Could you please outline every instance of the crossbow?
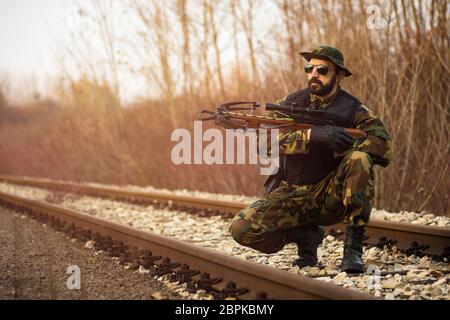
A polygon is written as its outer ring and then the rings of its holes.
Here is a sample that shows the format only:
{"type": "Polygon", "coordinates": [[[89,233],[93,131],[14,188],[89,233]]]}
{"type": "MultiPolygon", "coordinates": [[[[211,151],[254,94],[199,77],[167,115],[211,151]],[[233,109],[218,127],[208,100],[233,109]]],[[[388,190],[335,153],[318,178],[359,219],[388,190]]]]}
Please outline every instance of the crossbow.
{"type": "MultiPolygon", "coordinates": [[[[303,110],[300,112],[294,110],[294,106],[286,106],[269,103],[266,104],[265,109],[268,111],[274,111],[282,117],[272,117],[256,115],[252,113],[260,107],[259,103],[252,101],[240,101],[238,102],[231,102],[220,105],[215,112],[206,110],[202,110],[199,115],[198,120],[205,121],[213,120],[219,124],[225,122],[230,128],[255,129],[284,129],[291,130],[310,129],[314,126],[329,125],[337,126],[333,121],[321,118],[325,112],[318,110],[303,110]],[[250,113],[241,113],[236,111],[250,111],[250,113]]],[[[343,128],[345,132],[356,138],[366,138],[367,134],[362,129],[348,128],[343,128]]]]}

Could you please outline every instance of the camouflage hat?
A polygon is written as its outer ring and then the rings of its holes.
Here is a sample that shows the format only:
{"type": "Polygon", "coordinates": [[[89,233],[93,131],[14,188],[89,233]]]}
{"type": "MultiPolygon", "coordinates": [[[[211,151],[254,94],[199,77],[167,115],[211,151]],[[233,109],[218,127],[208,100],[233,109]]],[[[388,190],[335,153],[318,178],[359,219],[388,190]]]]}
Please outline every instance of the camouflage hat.
{"type": "Polygon", "coordinates": [[[342,53],[336,48],[328,46],[323,45],[313,49],[311,52],[300,52],[300,56],[301,54],[308,62],[313,58],[325,60],[332,62],[343,70],[344,70],[346,77],[353,74],[344,66],[344,58],[342,53]]]}

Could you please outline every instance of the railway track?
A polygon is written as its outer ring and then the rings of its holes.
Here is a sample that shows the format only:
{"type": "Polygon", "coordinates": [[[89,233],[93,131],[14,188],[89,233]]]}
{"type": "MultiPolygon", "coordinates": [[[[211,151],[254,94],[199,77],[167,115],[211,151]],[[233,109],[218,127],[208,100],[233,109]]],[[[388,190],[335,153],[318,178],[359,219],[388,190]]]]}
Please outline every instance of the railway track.
{"type": "MultiPolygon", "coordinates": [[[[0,181],[12,184],[42,188],[65,192],[69,192],[126,201],[135,203],[152,204],[156,202],[161,203],[170,203],[171,208],[193,212],[197,209],[204,209],[208,210],[210,214],[221,214],[230,217],[240,210],[248,205],[244,203],[223,201],[209,199],[180,196],[151,192],[147,192],[131,191],[119,188],[94,186],[81,184],[47,180],[26,178],[10,176],[0,176],[0,181]]],[[[372,219],[367,228],[366,233],[368,237],[365,241],[368,244],[377,245],[390,243],[401,249],[410,251],[410,253],[423,253],[435,256],[441,256],[449,250],[450,242],[450,228],[421,225],[372,219]]],[[[345,229],[345,225],[341,223],[330,227],[325,227],[329,233],[333,229],[345,229]]]]}
{"type": "MultiPolygon", "coordinates": [[[[216,298],[223,299],[229,297],[241,299],[270,298],[281,299],[371,299],[375,297],[371,294],[339,287],[330,283],[317,280],[322,275],[295,274],[249,261],[244,260],[207,248],[201,248],[182,241],[131,228],[125,225],[89,215],[63,207],[53,205],[47,202],[36,202],[9,194],[0,194],[0,201],[13,208],[25,210],[41,220],[45,220],[59,230],[63,230],[84,241],[94,240],[98,249],[102,250],[137,268],[141,265],[151,269],[153,275],[165,274],[170,281],[185,281],[190,291],[207,288],[216,298]]],[[[154,207],[202,215],[222,215],[229,218],[248,204],[149,192],[132,191],[111,187],[95,186],[39,179],[34,179],[6,176],[0,176],[0,182],[16,185],[52,190],[49,195],[59,197],[70,193],[105,198],[139,204],[149,204],[154,207]]],[[[449,244],[450,235],[449,228],[372,220],[368,231],[370,238],[366,242],[380,246],[397,241],[396,246],[410,252],[406,255],[427,253],[441,259],[445,255],[438,256],[449,244]],[[418,244],[428,244],[429,249],[418,244]]],[[[381,271],[380,276],[406,275],[408,271],[381,271]]],[[[409,283],[433,283],[433,278],[427,280],[415,280],[409,283]]],[[[333,229],[344,228],[342,224],[333,229]]],[[[448,270],[441,270],[444,274],[448,274],[448,270]]],[[[87,208],[75,208],[82,211],[87,208]]],[[[329,227],[329,233],[333,234],[329,227]]]]}
{"type": "Polygon", "coordinates": [[[44,202],[32,200],[5,193],[0,193],[0,203],[6,207],[24,212],[36,219],[70,235],[82,241],[94,240],[96,249],[102,250],[111,256],[119,258],[123,263],[129,263],[136,269],[139,265],[151,270],[151,275],[167,275],[169,280],[186,282],[189,291],[204,290],[212,294],[219,299],[233,298],[242,299],[375,299],[372,295],[351,289],[346,289],[333,285],[273,268],[239,259],[216,251],[195,246],[185,242],[154,234],[102,219],[77,211],[44,202]]]}

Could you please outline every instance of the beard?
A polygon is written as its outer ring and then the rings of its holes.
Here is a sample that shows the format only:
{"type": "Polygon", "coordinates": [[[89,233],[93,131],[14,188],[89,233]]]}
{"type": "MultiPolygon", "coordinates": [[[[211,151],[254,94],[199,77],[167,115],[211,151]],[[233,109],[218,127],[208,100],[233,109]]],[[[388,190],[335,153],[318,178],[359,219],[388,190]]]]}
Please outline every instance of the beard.
{"type": "Polygon", "coordinates": [[[337,77],[337,75],[334,75],[330,80],[330,81],[327,85],[323,85],[323,84],[320,80],[316,79],[310,79],[308,82],[308,86],[310,89],[312,94],[314,94],[318,96],[325,96],[330,93],[333,89],[335,85],[337,77]],[[310,85],[314,83],[319,85],[319,87],[315,89],[313,89],[310,85]]]}

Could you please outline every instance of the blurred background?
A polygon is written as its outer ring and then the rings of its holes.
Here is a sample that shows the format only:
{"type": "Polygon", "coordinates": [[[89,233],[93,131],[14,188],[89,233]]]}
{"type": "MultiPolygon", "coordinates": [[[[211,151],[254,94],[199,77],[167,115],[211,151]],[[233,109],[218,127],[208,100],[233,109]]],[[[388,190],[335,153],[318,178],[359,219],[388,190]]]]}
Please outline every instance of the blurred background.
{"type": "Polygon", "coordinates": [[[346,64],[355,76],[345,79],[343,87],[356,96],[384,121],[393,138],[395,157],[387,169],[377,168],[375,208],[393,211],[425,211],[439,215],[450,215],[449,144],[450,96],[449,3],[445,0],[370,0],[335,1],[331,0],[170,0],[102,0],[78,1],[66,0],[14,1],[0,0],[0,174],[20,175],[123,185],[127,184],[248,195],[261,195],[264,178],[256,165],[173,165],[170,156],[174,143],[169,139],[174,128],[191,129],[200,109],[213,109],[221,102],[237,100],[275,101],[307,85],[299,52],[323,44],[335,46],[343,51],[346,64]]]}

